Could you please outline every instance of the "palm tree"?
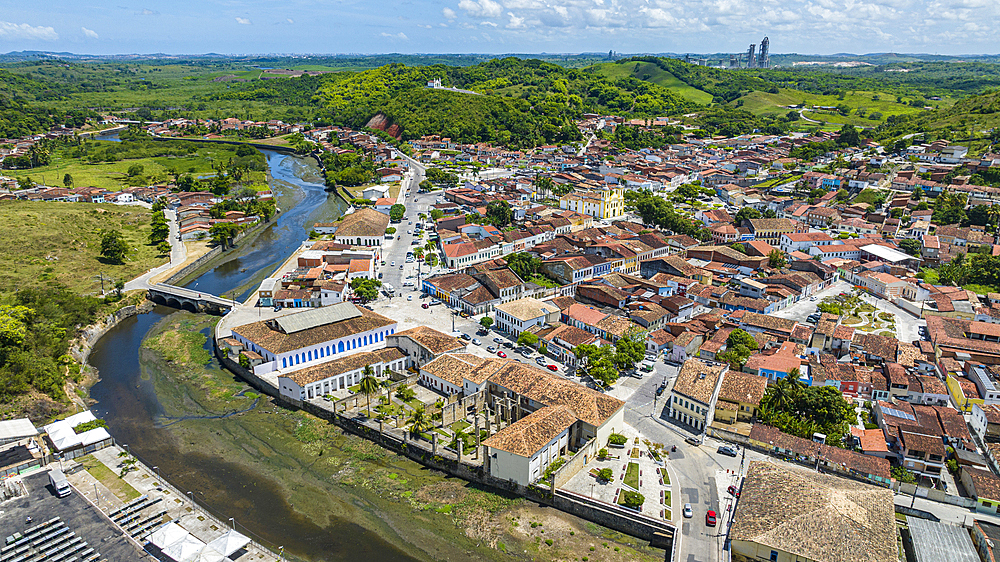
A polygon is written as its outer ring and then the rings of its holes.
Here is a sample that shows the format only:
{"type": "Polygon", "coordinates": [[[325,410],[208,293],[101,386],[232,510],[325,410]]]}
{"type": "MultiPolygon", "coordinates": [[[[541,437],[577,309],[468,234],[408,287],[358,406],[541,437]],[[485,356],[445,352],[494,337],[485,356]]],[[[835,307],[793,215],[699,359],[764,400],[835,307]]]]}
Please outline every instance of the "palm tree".
{"type": "Polygon", "coordinates": [[[788,407],[790,400],[790,395],[788,377],[786,377],[776,381],[774,385],[769,386],[766,391],[765,397],[766,407],[772,411],[781,411],[788,407]]]}
{"type": "Polygon", "coordinates": [[[366,365],[363,370],[363,376],[360,382],[359,387],[360,392],[366,395],[367,403],[368,416],[371,417],[370,401],[371,395],[378,393],[381,386],[381,383],[374,376],[374,371],[371,365],[366,365]]]}
{"type": "Polygon", "coordinates": [[[419,434],[431,428],[433,424],[426,414],[425,407],[421,406],[414,409],[407,420],[410,425],[410,430],[411,436],[419,434]]]}

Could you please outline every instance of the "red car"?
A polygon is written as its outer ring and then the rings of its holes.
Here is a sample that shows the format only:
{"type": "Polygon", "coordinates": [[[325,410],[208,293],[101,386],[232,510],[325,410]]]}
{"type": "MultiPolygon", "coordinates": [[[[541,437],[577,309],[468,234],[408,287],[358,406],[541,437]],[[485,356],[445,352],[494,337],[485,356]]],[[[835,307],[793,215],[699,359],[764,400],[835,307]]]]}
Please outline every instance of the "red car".
{"type": "Polygon", "coordinates": [[[735,485],[730,485],[727,489],[728,493],[738,498],[739,497],[739,493],[736,488],[735,485]]]}
{"type": "Polygon", "coordinates": [[[507,358],[507,354],[506,353],[502,351],[498,351],[497,354],[499,357],[503,358],[507,358]]]}
{"type": "Polygon", "coordinates": [[[429,308],[429,304],[428,303],[424,303],[420,306],[424,309],[428,309],[429,308]]]}
{"type": "Polygon", "coordinates": [[[716,516],[716,512],[712,510],[708,510],[706,514],[706,525],[712,527],[716,526],[717,521],[716,516]]]}
{"type": "Polygon", "coordinates": [[[547,369],[553,372],[555,372],[558,370],[557,366],[553,364],[549,364],[548,366],[547,364],[547,369]]]}

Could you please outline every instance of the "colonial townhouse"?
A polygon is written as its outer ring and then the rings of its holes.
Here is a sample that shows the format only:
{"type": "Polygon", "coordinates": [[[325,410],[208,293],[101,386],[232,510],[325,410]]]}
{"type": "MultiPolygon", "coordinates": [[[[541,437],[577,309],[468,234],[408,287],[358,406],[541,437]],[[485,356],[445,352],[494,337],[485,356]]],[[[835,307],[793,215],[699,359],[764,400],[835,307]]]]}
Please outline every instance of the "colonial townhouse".
{"type": "Polygon", "coordinates": [[[256,322],[232,328],[232,336],[249,350],[261,355],[262,363],[254,367],[254,372],[259,375],[273,372],[286,373],[329,361],[342,355],[384,346],[385,338],[395,332],[397,325],[395,321],[362,307],[346,302],[325,307],[310,309],[270,320],[256,322]]]}

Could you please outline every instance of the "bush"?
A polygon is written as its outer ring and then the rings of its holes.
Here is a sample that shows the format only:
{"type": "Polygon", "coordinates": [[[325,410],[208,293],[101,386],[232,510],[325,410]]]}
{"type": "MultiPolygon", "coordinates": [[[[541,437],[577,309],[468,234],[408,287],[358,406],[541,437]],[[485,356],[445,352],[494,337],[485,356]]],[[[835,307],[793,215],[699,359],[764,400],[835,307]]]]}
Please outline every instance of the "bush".
{"type": "Polygon", "coordinates": [[[607,482],[612,480],[613,476],[613,471],[609,468],[605,468],[598,471],[598,478],[607,482]]]}
{"type": "Polygon", "coordinates": [[[81,434],[87,431],[98,428],[107,428],[107,423],[102,419],[96,419],[91,421],[82,423],[78,425],[73,428],[76,434],[81,434]]]}
{"type": "Polygon", "coordinates": [[[627,491],[622,492],[622,498],[621,503],[627,507],[638,509],[642,506],[645,500],[643,495],[637,492],[627,491]]]}
{"type": "Polygon", "coordinates": [[[608,438],[608,444],[623,446],[627,443],[627,437],[621,434],[616,433],[612,433],[608,438]]]}
{"type": "Polygon", "coordinates": [[[598,458],[602,460],[606,459],[608,456],[608,452],[607,448],[601,448],[598,453],[598,458]]]}

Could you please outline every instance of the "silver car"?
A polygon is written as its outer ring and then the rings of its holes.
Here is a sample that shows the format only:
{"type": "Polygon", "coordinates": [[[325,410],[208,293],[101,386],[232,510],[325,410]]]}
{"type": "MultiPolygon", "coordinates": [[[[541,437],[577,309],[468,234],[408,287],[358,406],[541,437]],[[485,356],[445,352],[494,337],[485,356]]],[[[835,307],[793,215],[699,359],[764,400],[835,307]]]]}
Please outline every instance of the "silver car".
{"type": "Polygon", "coordinates": [[[689,503],[685,503],[683,509],[683,516],[686,518],[692,518],[693,516],[693,512],[692,505],[689,503]]]}

